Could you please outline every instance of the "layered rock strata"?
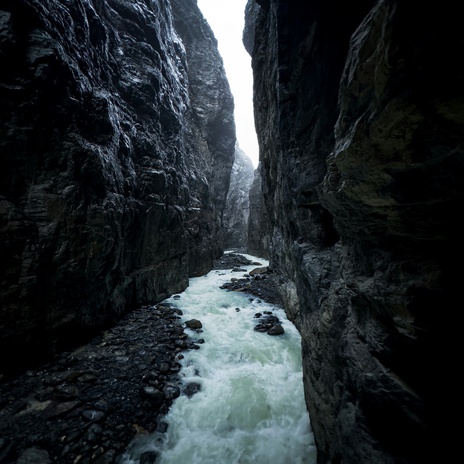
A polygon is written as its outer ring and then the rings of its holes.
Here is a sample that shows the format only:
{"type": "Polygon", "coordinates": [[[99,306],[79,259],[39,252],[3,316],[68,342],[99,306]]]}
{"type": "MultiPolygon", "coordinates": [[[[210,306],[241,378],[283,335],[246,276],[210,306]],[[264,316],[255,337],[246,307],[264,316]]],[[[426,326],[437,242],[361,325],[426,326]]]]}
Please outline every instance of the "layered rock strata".
{"type": "Polygon", "coordinates": [[[464,43],[454,8],[383,0],[352,3],[333,1],[286,2],[278,0],[258,0],[252,7],[249,1],[250,22],[258,7],[257,19],[247,27],[247,47],[252,46],[255,114],[260,150],[260,171],[271,267],[282,270],[288,282],[281,288],[288,313],[301,331],[306,399],[321,463],[376,464],[440,462],[453,447],[445,412],[451,408],[453,375],[442,368],[442,361],[456,351],[457,338],[452,321],[458,295],[458,278],[450,256],[463,256],[457,214],[463,200],[464,132],[463,72],[460,62],[464,43]]]}
{"type": "Polygon", "coordinates": [[[121,317],[128,310],[146,302],[154,303],[188,286],[188,276],[208,271],[222,249],[221,221],[234,154],[235,136],[233,101],[213,35],[194,2],[126,0],[39,0],[5,0],[0,6],[0,147],[2,166],[0,170],[0,351],[15,355],[2,358],[0,372],[78,342],[121,317]]]}

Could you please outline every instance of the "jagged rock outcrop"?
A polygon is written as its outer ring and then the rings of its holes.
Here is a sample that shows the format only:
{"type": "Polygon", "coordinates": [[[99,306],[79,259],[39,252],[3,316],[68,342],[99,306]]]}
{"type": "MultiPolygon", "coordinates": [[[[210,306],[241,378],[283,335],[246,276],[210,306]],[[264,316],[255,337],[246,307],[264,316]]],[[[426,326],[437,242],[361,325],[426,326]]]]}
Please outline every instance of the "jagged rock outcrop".
{"type": "Polygon", "coordinates": [[[288,312],[301,330],[306,400],[316,440],[319,463],[368,464],[445,462],[453,447],[447,411],[451,410],[453,394],[447,390],[456,383],[453,374],[444,370],[441,362],[456,352],[458,339],[452,320],[458,296],[458,279],[451,257],[463,255],[462,241],[458,236],[458,212],[464,198],[463,170],[464,162],[464,109],[462,65],[463,35],[457,23],[459,15],[455,8],[386,0],[352,3],[333,1],[284,2],[279,0],[260,0],[253,44],[256,124],[260,147],[260,162],[271,266],[282,271],[288,280],[282,290],[288,312]]]}
{"type": "Polygon", "coordinates": [[[156,302],[187,287],[188,277],[210,269],[222,246],[220,225],[234,153],[233,102],[213,35],[194,2],[171,2],[134,0],[4,0],[0,6],[0,154],[1,164],[0,175],[0,351],[12,356],[2,356],[0,370],[31,362],[36,358],[82,340],[100,328],[118,319],[124,312],[144,302],[156,302]],[[201,47],[202,60],[191,51],[201,47]]]}
{"type": "Polygon", "coordinates": [[[255,169],[251,160],[243,150],[236,144],[235,154],[235,158],[230,179],[230,183],[223,220],[224,226],[224,249],[234,249],[247,250],[248,230],[249,208],[250,199],[249,194],[250,188],[253,181],[255,169]]]}
{"type": "Polygon", "coordinates": [[[254,39],[256,24],[258,16],[260,9],[260,5],[252,0],[248,0],[245,9],[245,20],[243,32],[242,37],[242,41],[245,48],[247,52],[251,55],[253,52],[254,43],[254,39]]]}

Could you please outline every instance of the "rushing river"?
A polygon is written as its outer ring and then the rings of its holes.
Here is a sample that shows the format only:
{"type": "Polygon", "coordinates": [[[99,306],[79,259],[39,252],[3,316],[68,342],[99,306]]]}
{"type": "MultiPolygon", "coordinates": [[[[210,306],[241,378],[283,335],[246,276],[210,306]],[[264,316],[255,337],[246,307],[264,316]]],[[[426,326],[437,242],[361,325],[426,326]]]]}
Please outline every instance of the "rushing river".
{"type": "MultiPolygon", "coordinates": [[[[129,448],[121,464],[139,464],[141,454],[147,451],[161,452],[156,464],[316,464],[316,451],[303,393],[300,336],[293,324],[288,321],[282,308],[265,303],[244,293],[224,290],[219,287],[233,277],[240,277],[244,274],[228,270],[212,270],[205,276],[190,279],[189,287],[178,297],[165,300],[181,309],[183,321],[199,319],[203,326],[202,333],[187,330],[193,338],[205,339],[200,349],[185,352],[181,372],[185,383],[194,382],[201,385],[201,390],[189,398],[183,394],[175,400],[165,420],[169,424],[167,434],[155,433],[140,439],[129,448]],[[285,332],[283,335],[273,336],[252,330],[257,323],[255,313],[269,311],[280,319],[285,332]]],[[[269,262],[253,256],[243,255],[266,266],[269,262]]],[[[258,265],[240,266],[249,271],[258,265]]]]}

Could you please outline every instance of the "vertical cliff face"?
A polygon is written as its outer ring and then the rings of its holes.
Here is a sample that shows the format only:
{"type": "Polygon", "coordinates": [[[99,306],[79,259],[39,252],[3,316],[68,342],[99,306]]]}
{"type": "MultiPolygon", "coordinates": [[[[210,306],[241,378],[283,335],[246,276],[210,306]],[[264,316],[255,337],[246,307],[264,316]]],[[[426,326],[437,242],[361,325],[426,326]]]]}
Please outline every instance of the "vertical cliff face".
{"type": "Polygon", "coordinates": [[[235,135],[232,99],[211,30],[207,26],[185,33],[193,23],[205,24],[195,2],[124,0],[93,1],[7,0],[0,5],[0,139],[1,166],[0,173],[0,351],[15,352],[10,364],[17,364],[83,339],[94,330],[119,318],[121,314],[138,304],[158,301],[187,287],[189,276],[206,271],[222,247],[220,225],[234,153],[235,135]],[[201,43],[204,63],[191,51],[201,43]]]}
{"type": "Polygon", "coordinates": [[[321,463],[407,463],[430,462],[435,451],[446,453],[439,427],[447,427],[440,411],[449,406],[445,385],[452,385],[452,376],[445,374],[439,362],[454,351],[456,339],[451,325],[453,302],[458,300],[457,281],[450,256],[463,256],[456,211],[463,200],[464,132],[463,76],[460,61],[464,40],[455,21],[457,14],[426,6],[417,9],[398,1],[359,2],[355,5],[334,1],[285,2],[277,0],[260,0],[249,11],[258,8],[254,36],[246,43],[253,45],[254,97],[260,152],[260,172],[271,264],[283,271],[288,281],[282,288],[289,316],[294,319],[302,334],[305,392],[321,463]]]}
{"type": "Polygon", "coordinates": [[[248,225],[248,233],[247,250],[249,254],[267,259],[269,259],[269,251],[268,216],[264,203],[263,190],[262,191],[263,186],[260,166],[254,171],[254,177],[249,192],[249,199],[250,207],[248,225]]]}
{"type": "Polygon", "coordinates": [[[183,129],[186,154],[186,164],[191,190],[197,193],[190,200],[187,218],[189,245],[189,254],[190,276],[203,275],[211,269],[214,259],[220,256],[224,247],[223,225],[223,212],[225,207],[234,157],[236,139],[234,117],[234,102],[217,47],[217,42],[207,22],[199,13],[196,0],[171,0],[176,28],[185,46],[187,62],[187,72],[191,107],[183,129]]]}
{"type": "Polygon", "coordinates": [[[230,179],[230,185],[226,205],[224,212],[224,232],[225,238],[224,245],[225,249],[238,249],[243,251],[247,250],[250,201],[249,192],[253,181],[255,169],[251,160],[243,150],[237,145],[236,145],[234,162],[230,179]]]}

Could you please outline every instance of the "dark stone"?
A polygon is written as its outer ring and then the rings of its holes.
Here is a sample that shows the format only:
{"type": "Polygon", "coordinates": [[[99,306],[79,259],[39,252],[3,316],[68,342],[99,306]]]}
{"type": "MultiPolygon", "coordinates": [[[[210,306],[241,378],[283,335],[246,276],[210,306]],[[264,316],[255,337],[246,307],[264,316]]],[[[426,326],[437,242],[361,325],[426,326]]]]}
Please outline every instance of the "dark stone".
{"type": "Polygon", "coordinates": [[[270,335],[280,335],[284,333],[284,330],[280,323],[279,325],[278,323],[273,325],[272,325],[269,329],[267,333],[270,335]]]}
{"type": "Polygon", "coordinates": [[[252,162],[245,152],[237,146],[235,150],[235,156],[231,174],[230,185],[225,208],[223,221],[224,225],[224,248],[228,250],[232,249],[247,250],[248,230],[249,206],[249,193],[255,170],[252,162]]]}
{"type": "Polygon", "coordinates": [[[180,394],[180,388],[176,385],[169,384],[164,387],[163,392],[166,398],[167,399],[171,400],[177,398],[180,394]]]}
{"type": "Polygon", "coordinates": [[[102,419],[105,415],[105,413],[101,411],[95,410],[85,410],[87,411],[83,411],[82,416],[91,421],[98,421],[102,419]]]}
{"type": "Polygon", "coordinates": [[[224,254],[214,262],[214,269],[220,270],[221,269],[231,269],[235,267],[239,267],[243,265],[248,265],[253,264],[251,260],[242,255],[238,253],[233,252],[229,252],[224,254]]]}
{"type": "Polygon", "coordinates": [[[258,267],[260,268],[255,268],[250,271],[249,270],[249,275],[252,276],[266,274],[270,272],[270,271],[269,267],[258,267]]]}
{"type": "Polygon", "coordinates": [[[250,207],[248,225],[248,230],[247,253],[252,255],[261,257],[265,259],[269,259],[269,245],[268,226],[269,222],[268,215],[264,202],[264,197],[262,193],[262,183],[261,168],[259,164],[258,167],[255,171],[254,178],[249,193],[249,201],[250,207]]]}
{"type": "Polygon", "coordinates": [[[259,0],[260,9],[247,6],[247,48],[252,51],[256,127],[260,146],[260,162],[250,196],[249,253],[270,257],[270,266],[281,274],[279,289],[288,315],[302,334],[305,396],[321,463],[407,463],[453,461],[451,447],[446,445],[454,427],[445,416],[455,401],[448,388],[456,382],[452,370],[442,369],[442,362],[458,350],[459,333],[451,322],[460,287],[455,258],[464,255],[458,214],[464,198],[464,135],[462,44],[457,5],[440,8],[396,1],[361,1],[354,4],[335,1],[284,2],[277,0],[259,0]]]}
{"type": "Polygon", "coordinates": [[[190,398],[191,397],[196,393],[200,391],[201,391],[201,384],[194,382],[190,382],[184,387],[183,392],[186,396],[190,398]]]}
{"type": "MultiPolygon", "coordinates": [[[[267,275],[256,272],[241,279],[232,278],[230,282],[224,283],[220,288],[226,289],[230,291],[239,291],[248,293],[259,297],[270,303],[282,305],[282,298],[280,294],[281,278],[280,274],[267,267],[261,271],[267,275]]],[[[229,269],[242,258],[248,261],[246,264],[260,265],[260,263],[251,261],[244,257],[238,258],[240,255],[233,253],[225,253],[219,260],[215,261],[215,269],[229,269]]]]}
{"type": "Polygon", "coordinates": [[[253,0],[248,0],[245,11],[245,26],[243,32],[243,43],[245,48],[251,56],[253,52],[255,30],[258,13],[260,7],[258,3],[253,0]]]}
{"type": "Polygon", "coordinates": [[[119,320],[125,313],[147,302],[156,303],[186,288],[189,276],[206,273],[223,250],[222,218],[234,156],[235,132],[232,97],[214,37],[194,1],[109,0],[105,2],[46,0],[30,0],[26,2],[4,2],[0,15],[0,54],[3,64],[0,74],[0,160],[0,298],[2,305],[0,352],[15,352],[15,357],[2,357],[0,370],[15,371],[82,343],[119,320]]]}
{"type": "Polygon", "coordinates": [[[166,422],[162,421],[157,425],[156,430],[157,432],[162,433],[166,433],[168,429],[168,424],[166,422]]]}
{"type": "Polygon", "coordinates": [[[157,459],[159,455],[159,453],[155,451],[148,451],[143,453],[142,453],[140,457],[140,464],[155,464],[157,459]]]}
{"type": "Polygon", "coordinates": [[[200,329],[202,328],[202,324],[199,320],[193,319],[192,319],[185,322],[186,327],[187,327],[190,329],[197,330],[195,329],[200,329]]]}
{"type": "Polygon", "coordinates": [[[29,448],[21,454],[16,462],[18,464],[50,464],[51,462],[50,458],[48,454],[45,450],[37,448],[29,448]]]}

